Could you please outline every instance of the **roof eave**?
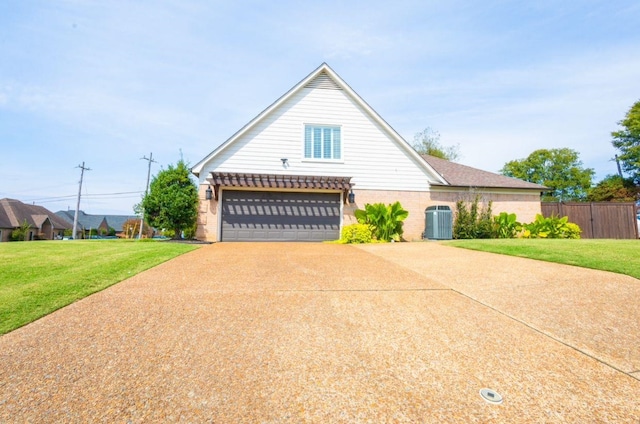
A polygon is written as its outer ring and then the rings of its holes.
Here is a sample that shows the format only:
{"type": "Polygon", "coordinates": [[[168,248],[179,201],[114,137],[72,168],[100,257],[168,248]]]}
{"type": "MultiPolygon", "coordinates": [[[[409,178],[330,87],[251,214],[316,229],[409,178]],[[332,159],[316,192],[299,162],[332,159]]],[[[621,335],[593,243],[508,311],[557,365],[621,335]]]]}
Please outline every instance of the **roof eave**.
{"type": "Polygon", "coordinates": [[[543,186],[537,187],[526,187],[504,186],[495,186],[473,185],[466,185],[444,184],[432,183],[431,185],[435,187],[451,188],[478,189],[498,189],[519,190],[536,191],[540,192],[541,191],[545,192],[547,191],[551,191],[551,189],[543,186]]]}
{"type": "Polygon", "coordinates": [[[191,168],[191,172],[195,175],[199,177],[204,165],[216,156],[229,145],[244,134],[259,122],[267,115],[283,103],[324,70],[330,70],[329,66],[325,63],[322,64],[269,106],[261,112],[244,126],[223,143],[215,149],[207,156],[191,168]]]}
{"type": "Polygon", "coordinates": [[[415,161],[432,175],[437,178],[439,182],[446,185],[448,183],[431,165],[427,163],[415,149],[385,120],[359,95],[338,75],[327,65],[326,66],[327,72],[349,95],[353,99],[392,137],[394,138],[397,143],[409,153],[415,161]]]}
{"type": "Polygon", "coordinates": [[[203,159],[191,168],[191,172],[199,178],[204,165],[219,154],[223,150],[261,121],[261,119],[277,108],[306,85],[310,81],[324,71],[382,127],[414,160],[441,183],[448,184],[448,182],[410,146],[408,142],[401,136],[360,96],[324,61],[320,66],[313,71],[268,107],[260,113],[248,123],[203,159]]]}

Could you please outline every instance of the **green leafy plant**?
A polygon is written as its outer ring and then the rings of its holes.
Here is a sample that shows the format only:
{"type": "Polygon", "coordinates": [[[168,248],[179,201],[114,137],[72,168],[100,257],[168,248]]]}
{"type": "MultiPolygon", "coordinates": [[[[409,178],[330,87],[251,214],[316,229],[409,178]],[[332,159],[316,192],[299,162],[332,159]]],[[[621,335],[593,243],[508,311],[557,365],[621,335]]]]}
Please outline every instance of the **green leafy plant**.
{"type": "Polygon", "coordinates": [[[541,214],[537,214],[534,221],[528,224],[523,225],[524,230],[523,235],[524,238],[531,238],[576,239],[580,238],[581,230],[577,224],[568,222],[568,216],[561,217],[555,216],[545,217],[541,214]]]}
{"type": "Polygon", "coordinates": [[[580,239],[581,237],[580,235],[582,231],[580,227],[576,224],[569,221],[566,225],[565,238],[572,239],[580,239]]]}
{"type": "Polygon", "coordinates": [[[370,204],[365,204],[365,210],[359,209],[355,211],[355,216],[359,223],[370,226],[374,237],[378,240],[383,241],[400,241],[403,233],[403,222],[408,216],[408,211],[404,210],[399,202],[388,205],[382,203],[370,204]]]}
{"type": "Polygon", "coordinates": [[[480,207],[480,197],[477,195],[471,203],[461,200],[456,203],[456,212],[453,229],[453,238],[458,239],[491,238],[493,230],[492,207],[492,202],[488,202],[486,207],[480,207]]]}
{"type": "Polygon", "coordinates": [[[522,229],[522,224],[517,221],[516,214],[512,213],[502,212],[498,215],[493,217],[493,236],[496,238],[515,238],[522,229]]]}
{"type": "Polygon", "coordinates": [[[10,239],[12,241],[26,241],[28,232],[29,232],[30,226],[26,219],[25,219],[22,224],[11,232],[10,239]]]}
{"type": "Polygon", "coordinates": [[[370,243],[373,237],[371,227],[365,224],[361,224],[353,224],[346,226],[344,226],[342,230],[340,242],[346,244],[357,244],[370,243]]]}

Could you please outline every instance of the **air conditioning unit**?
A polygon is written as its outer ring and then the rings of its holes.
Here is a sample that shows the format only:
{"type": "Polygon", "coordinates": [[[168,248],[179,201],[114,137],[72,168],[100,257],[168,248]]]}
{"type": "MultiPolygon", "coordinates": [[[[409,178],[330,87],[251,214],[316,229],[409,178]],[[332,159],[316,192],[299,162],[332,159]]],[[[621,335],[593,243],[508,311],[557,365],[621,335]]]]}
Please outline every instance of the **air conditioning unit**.
{"type": "Polygon", "coordinates": [[[453,215],[450,207],[445,205],[428,206],[425,211],[425,231],[423,234],[423,239],[440,240],[449,240],[453,238],[453,215]]]}

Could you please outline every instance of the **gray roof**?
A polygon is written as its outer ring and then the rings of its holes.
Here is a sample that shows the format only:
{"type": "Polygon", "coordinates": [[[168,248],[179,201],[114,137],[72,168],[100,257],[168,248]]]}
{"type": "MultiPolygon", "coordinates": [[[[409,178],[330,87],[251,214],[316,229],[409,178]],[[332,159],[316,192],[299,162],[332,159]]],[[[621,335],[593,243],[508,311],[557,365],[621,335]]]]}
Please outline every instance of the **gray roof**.
{"type": "Polygon", "coordinates": [[[35,228],[41,228],[42,225],[48,218],[54,229],[66,229],[71,228],[66,221],[44,207],[43,206],[26,204],[18,200],[14,199],[5,198],[0,200],[0,228],[17,228],[26,220],[30,227],[35,228]]]}
{"type": "MultiPolygon", "coordinates": [[[[78,211],[78,225],[82,228],[86,230],[93,228],[98,228],[104,220],[110,228],[113,228],[116,232],[120,232],[123,230],[123,226],[126,221],[130,219],[135,219],[139,220],[140,216],[130,215],[98,215],[88,214],[81,210],[78,211]]],[[[56,214],[72,224],[74,220],[75,210],[70,210],[66,211],[57,211],[56,214]]]]}
{"type": "Polygon", "coordinates": [[[124,230],[123,229],[124,223],[128,220],[132,219],[136,220],[140,220],[140,216],[130,215],[104,215],[109,227],[113,228],[116,232],[120,232],[124,230]]]}
{"type": "Polygon", "coordinates": [[[461,187],[507,188],[514,189],[524,189],[542,191],[548,190],[548,187],[514,178],[508,177],[498,174],[463,165],[429,155],[422,155],[422,158],[452,186],[461,187]]]}

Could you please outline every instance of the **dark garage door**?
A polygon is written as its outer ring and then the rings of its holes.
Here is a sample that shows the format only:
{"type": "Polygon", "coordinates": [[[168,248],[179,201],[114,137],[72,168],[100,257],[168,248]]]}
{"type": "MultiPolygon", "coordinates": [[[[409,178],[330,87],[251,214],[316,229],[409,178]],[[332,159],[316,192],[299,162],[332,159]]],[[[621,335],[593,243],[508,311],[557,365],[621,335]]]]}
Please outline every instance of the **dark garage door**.
{"type": "Polygon", "coordinates": [[[339,238],[340,212],[340,193],[263,192],[259,191],[229,191],[225,190],[222,195],[222,226],[221,241],[311,241],[334,240],[339,238]]]}

